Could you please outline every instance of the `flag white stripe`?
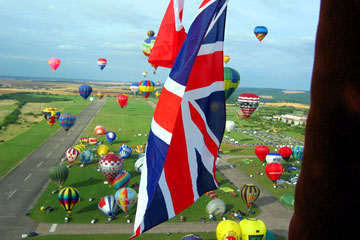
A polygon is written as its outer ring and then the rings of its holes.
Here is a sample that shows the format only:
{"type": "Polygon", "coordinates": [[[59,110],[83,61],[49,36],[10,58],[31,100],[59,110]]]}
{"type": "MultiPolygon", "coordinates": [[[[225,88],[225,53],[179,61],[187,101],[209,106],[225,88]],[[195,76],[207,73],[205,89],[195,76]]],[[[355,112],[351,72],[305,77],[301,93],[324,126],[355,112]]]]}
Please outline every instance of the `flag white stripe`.
{"type": "Polygon", "coordinates": [[[151,125],[151,130],[154,134],[156,136],[167,144],[170,145],[170,142],[172,137],[172,133],[169,132],[163,128],[157,123],[156,122],[154,118],[153,119],[151,125]]]}
{"type": "Polygon", "coordinates": [[[212,54],[219,51],[223,51],[224,42],[223,41],[219,41],[214,43],[208,44],[202,44],[199,51],[197,56],[205,55],[210,54],[212,54]]]}
{"type": "Polygon", "coordinates": [[[165,82],[164,86],[166,89],[168,91],[182,98],[186,87],[182,85],[170,78],[170,75],[165,82]]]}
{"type": "Polygon", "coordinates": [[[175,23],[175,27],[176,31],[180,31],[183,27],[182,22],[180,18],[180,13],[183,9],[184,5],[184,0],[174,0],[173,5],[174,9],[175,23]]]}
{"type": "Polygon", "coordinates": [[[176,215],[174,209],[172,202],[171,194],[169,190],[165,176],[165,173],[163,168],[163,170],[159,180],[159,185],[164,198],[166,207],[168,214],[169,219],[175,216],[176,215]]]}

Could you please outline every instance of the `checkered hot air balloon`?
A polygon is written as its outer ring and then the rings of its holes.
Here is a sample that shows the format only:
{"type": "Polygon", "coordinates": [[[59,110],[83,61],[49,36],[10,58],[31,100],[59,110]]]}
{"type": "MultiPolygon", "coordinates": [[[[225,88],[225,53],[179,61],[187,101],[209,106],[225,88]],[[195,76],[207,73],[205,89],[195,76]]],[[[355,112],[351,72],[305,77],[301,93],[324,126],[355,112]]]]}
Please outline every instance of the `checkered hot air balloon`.
{"type": "Polygon", "coordinates": [[[100,70],[103,70],[107,64],[107,60],[104,58],[99,58],[97,61],[98,67],[99,65],[100,70]]]}
{"type": "Polygon", "coordinates": [[[139,91],[143,94],[145,98],[148,98],[149,94],[155,90],[155,86],[154,82],[153,82],[149,80],[144,80],[139,83],[139,91]]]}
{"type": "Polygon", "coordinates": [[[238,98],[238,102],[243,113],[246,118],[248,119],[257,108],[259,105],[260,100],[258,96],[256,94],[252,93],[242,93],[244,94],[240,94],[238,98]]]}
{"type": "Polygon", "coordinates": [[[67,131],[74,125],[76,121],[76,117],[73,115],[69,113],[65,113],[61,114],[58,120],[60,124],[64,129],[66,131],[67,131]]]}
{"type": "Polygon", "coordinates": [[[131,188],[120,188],[115,194],[115,199],[118,206],[126,213],[129,211],[136,202],[137,198],[137,194],[136,191],[131,188]]]}
{"type": "Polygon", "coordinates": [[[111,185],[117,175],[122,171],[124,166],[123,159],[118,156],[119,155],[113,154],[108,154],[103,157],[100,158],[99,163],[98,165],[100,170],[111,185]]]}
{"type": "Polygon", "coordinates": [[[70,215],[73,209],[78,202],[79,202],[80,198],[79,191],[74,188],[70,187],[66,187],[62,189],[61,189],[58,195],[58,200],[61,205],[65,210],[67,213],[67,215],[70,215]]]}

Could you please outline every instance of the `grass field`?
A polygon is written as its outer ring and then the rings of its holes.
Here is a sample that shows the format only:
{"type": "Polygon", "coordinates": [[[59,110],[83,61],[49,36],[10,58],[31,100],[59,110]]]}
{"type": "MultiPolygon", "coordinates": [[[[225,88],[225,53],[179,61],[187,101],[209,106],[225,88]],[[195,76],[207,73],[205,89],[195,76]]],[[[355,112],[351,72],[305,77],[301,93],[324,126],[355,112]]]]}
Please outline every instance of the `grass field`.
{"type": "MultiPolygon", "coordinates": [[[[128,106],[122,109],[119,106],[115,98],[109,97],[103,108],[97,115],[84,133],[84,137],[96,137],[107,144],[105,136],[95,136],[94,131],[95,125],[103,125],[109,131],[114,131],[118,137],[110,147],[110,151],[117,153],[119,148],[124,142],[132,147],[142,144],[146,142],[154,109],[146,102],[144,98],[130,98],[128,106]]],[[[102,173],[97,171],[97,163],[98,157],[90,164],[81,168],[78,159],[69,170],[69,177],[64,185],[77,188],[81,196],[81,200],[73,211],[71,221],[73,223],[89,223],[92,219],[96,218],[102,223],[107,222],[107,216],[98,210],[97,205],[100,198],[110,194],[115,194],[116,190],[108,185],[104,185],[105,178],[102,173]],[[94,201],[89,201],[88,198],[94,198],[94,201]]],[[[41,222],[61,223],[64,221],[65,213],[58,202],[57,195],[50,193],[58,187],[53,183],[50,184],[33,209],[30,216],[34,219],[41,222]],[[40,206],[50,206],[57,209],[49,213],[46,211],[40,211],[40,206]]],[[[208,218],[205,208],[208,202],[213,199],[206,195],[204,195],[193,205],[178,215],[185,217],[186,221],[195,222],[200,222],[200,217],[208,218]]],[[[227,213],[224,215],[229,219],[231,211],[240,210],[247,213],[247,208],[240,196],[234,197],[228,193],[224,193],[219,190],[214,190],[218,195],[227,205],[227,213]]],[[[124,169],[130,173],[132,178],[129,186],[140,181],[140,174],[135,171],[134,164],[137,159],[137,154],[133,153],[131,157],[124,160],[125,164],[124,169]]],[[[220,187],[226,187],[235,188],[221,174],[217,174],[217,176],[220,187]]],[[[125,213],[120,212],[112,223],[126,223],[125,213]]],[[[128,214],[133,221],[136,207],[133,207],[128,214]]],[[[169,222],[178,222],[180,217],[176,217],[169,222]]],[[[254,208],[255,216],[259,215],[259,209],[254,208]]],[[[63,163],[68,165],[67,161],[63,163]]],[[[221,220],[218,216],[217,220],[221,220]]]]}
{"type": "MultiPolygon", "coordinates": [[[[7,141],[0,144],[0,177],[7,173],[11,169],[34,150],[58,130],[62,127],[57,123],[51,128],[44,119],[38,123],[32,126],[26,130],[7,141]]],[[[65,102],[55,102],[48,104],[51,106],[56,107],[63,112],[69,112],[75,114],[75,115],[81,112],[86,106],[90,104],[90,101],[84,101],[81,97],[77,96],[67,96],[73,101],[65,102]]],[[[7,134],[6,130],[1,130],[0,135],[7,134]]],[[[20,124],[15,124],[20,128],[23,126],[20,124]]]]}

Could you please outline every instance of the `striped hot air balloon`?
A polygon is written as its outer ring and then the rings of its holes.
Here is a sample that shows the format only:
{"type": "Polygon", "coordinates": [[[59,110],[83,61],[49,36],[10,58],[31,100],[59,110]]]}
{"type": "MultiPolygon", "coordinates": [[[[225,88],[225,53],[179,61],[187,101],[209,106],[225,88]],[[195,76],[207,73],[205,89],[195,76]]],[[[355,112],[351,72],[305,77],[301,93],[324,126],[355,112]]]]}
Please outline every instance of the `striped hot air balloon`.
{"type": "Polygon", "coordinates": [[[49,176],[52,181],[53,181],[61,188],[64,183],[68,177],[69,173],[68,169],[66,166],[60,165],[55,165],[57,166],[52,166],[49,170],[49,176]]]}
{"type": "Polygon", "coordinates": [[[109,195],[100,199],[99,203],[98,204],[98,209],[106,215],[109,216],[115,216],[118,210],[118,207],[116,203],[115,198],[113,195],[109,195]]]}
{"type": "Polygon", "coordinates": [[[257,37],[260,42],[265,38],[268,33],[268,29],[264,26],[257,26],[256,28],[255,26],[254,33],[256,37],[257,37]]]}
{"type": "Polygon", "coordinates": [[[226,100],[230,97],[237,88],[240,82],[240,76],[239,72],[232,68],[228,67],[224,67],[224,80],[225,98],[226,100]]]}
{"type": "Polygon", "coordinates": [[[238,98],[238,102],[243,113],[246,118],[248,119],[257,108],[259,105],[260,100],[258,96],[256,94],[252,93],[242,93],[244,94],[240,94],[238,98]]]}
{"type": "Polygon", "coordinates": [[[123,188],[128,187],[129,183],[130,183],[131,175],[129,172],[125,171],[121,171],[113,181],[112,183],[114,188],[117,190],[121,188],[123,188]]]}
{"type": "Polygon", "coordinates": [[[126,159],[130,157],[132,153],[132,148],[129,146],[125,144],[123,144],[119,149],[119,151],[118,152],[120,157],[124,159],[126,159]]]}
{"type": "Polygon", "coordinates": [[[256,185],[252,184],[245,184],[242,188],[240,192],[243,200],[248,207],[251,207],[255,201],[256,201],[260,194],[260,190],[256,185]]]}
{"type": "Polygon", "coordinates": [[[65,153],[68,160],[71,165],[78,157],[80,153],[79,150],[78,150],[74,148],[69,148],[65,151],[67,152],[65,153]]]}
{"type": "Polygon", "coordinates": [[[129,211],[136,202],[137,198],[137,194],[136,191],[131,188],[121,188],[115,193],[115,197],[117,205],[126,213],[129,211]]]}
{"type": "Polygon", "coordinates": [[[70,215],[73,209],[78,202],[79,202],[80,198],[79,191],[74,188],[70,187],[66,187],[62,189],[61,189],[58,195],[58,200],[62,207],[64,208],[68,215],[70,215]]]}

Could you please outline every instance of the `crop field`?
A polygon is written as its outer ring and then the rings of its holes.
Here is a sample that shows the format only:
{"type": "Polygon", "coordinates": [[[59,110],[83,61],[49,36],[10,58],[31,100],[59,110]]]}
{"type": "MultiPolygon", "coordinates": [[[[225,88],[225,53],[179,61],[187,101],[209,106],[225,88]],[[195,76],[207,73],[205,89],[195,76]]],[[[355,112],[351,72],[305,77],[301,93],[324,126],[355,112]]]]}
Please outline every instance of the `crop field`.
{"type": "MultiPolygon", "coordinates": [[[[128,104],[125,108],[121,109],[115,98],[108,97],[106,103],[83,134],[84,137],[96,137],[104,144],[109,145],[111,152],[117,153],[120,146],[124,143],[132,147],[143,144],[146,142],[154,109],[141,97],[131,97],[128,104]],[[107,131],[114,131],[117,135],[117,139],[110,146],[104,136],[96,136],[93,129],[98,125],[103,125],[107,131]]],[[[93,162],[81,168],[80,163],[77,159],[69,169],[69,176],[64,185],[77,188],[80,194],[81,200],[74,209],[71,216],[71,223],[88,223],[95,218],[101,223],[107,223],[107,216],[98,210],[97,204],[100,199],[106,195],[115,194],[116,190],[103,182],[107,180],[99,170],[97,164],[99,157],[96,157],[93,162]],[[90,202],[89,199],[95,199],[90,202]]],[[[62,223],[66,214],[58,202],[56,194],[51,193],[58,188],[52,181],[33,209],[31,213],[30,217],[41,222],[62,223]],[[56,209],[50,212],[39,210],[43,206],[49,206],[56,209]]],[[[227,205],[227,210],[225,217],[232,217],[231,212],[239,210],[247,213],[247,207],[243,202],[233,185],[220,174],[216,174],[220,187],[227,187],[233,189],[237,196],[235,197],[218,189],[214,191],[227,205]]],[[[169,222],[180,222],[179,216],[184,216],[186,221],[195,222],[199,222],[202,217],[208,220],[208,216],[205,210],[206,205],[212,198],[204,194],[197,202],[174,218],[169,222]]],[[[132,156],[124,161],[125,165],[123,169],[128,171],[132,177],[130,182],[129,187],[137,188],[140,180],[140,173],[136,172],[134,168],[134,164],[137,159],[137,153],[133,152],[132,156]]],[[[128,213],[120,212],[116,215],[117,218],[109,223],[125,223],[127,213],[132,220],[134,219],[136,209],[135,205],[128,213]]],[[[254,208],[254,216],[259,215],[259,209],[254,208]]],[[[95,151],[95,146],[90,145],[88,148],[95,151]]],[[[69,165],[65,160],[62,164],[69,165]]],[[[217,217],[217,221],[222,219],[217,217]]]]}

